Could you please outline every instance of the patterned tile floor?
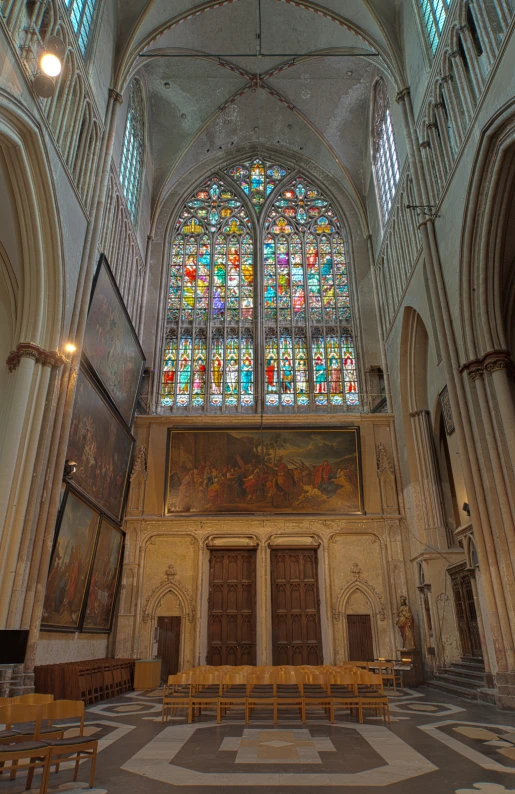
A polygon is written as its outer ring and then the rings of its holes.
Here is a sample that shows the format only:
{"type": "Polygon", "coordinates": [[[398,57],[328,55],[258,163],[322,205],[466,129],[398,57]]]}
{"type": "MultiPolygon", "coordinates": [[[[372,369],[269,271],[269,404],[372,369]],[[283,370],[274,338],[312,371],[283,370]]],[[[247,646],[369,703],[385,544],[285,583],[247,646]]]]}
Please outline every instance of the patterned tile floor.
{"type": "MultiPolygon", "coordinates": [[[[220,794],[228,788],[231,794],[272,794],[318,794],[321,787],[330,794],[388,792],[395,794],[515,794],[515,714],[500,712],[490,705],[466,702],[422,687],[391,698],[392,728],[385,728],[381,720],[370,718],[361,726],[345,712],[338,713],[336,724],[330,725],[321,711],[302,725],[294,712],[274,727],[267,712],[254,712],[250,725],[244,725],[243,712],[233,709],[218,726],[213,713],[207,712],[191,726],[180,715],[162,726],[160,715],[160,691],[132,693],[87,709],[88,732],[100,739],[95,789],[87,790],[88,764],[81,765],[78,784],[71,783],[71,770],[64,765],[58,775],[52,774],[50,794],[80,794],[85,789],[94,794],[220,794]]],[[[0,793],[19,794],[25,789],[22,775],[14,783],[0,776],[0,793]]],[[[39,777],[35,777],[32,794],[37,793],[39,777]]]]}

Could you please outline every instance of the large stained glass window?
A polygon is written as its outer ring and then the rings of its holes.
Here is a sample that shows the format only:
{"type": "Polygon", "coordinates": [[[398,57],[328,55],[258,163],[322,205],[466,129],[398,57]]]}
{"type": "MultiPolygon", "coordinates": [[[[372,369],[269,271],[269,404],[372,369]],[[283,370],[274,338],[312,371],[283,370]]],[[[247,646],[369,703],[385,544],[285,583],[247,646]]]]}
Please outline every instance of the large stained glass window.
{"type": "Polygon", "coordinates": [[[271,411],[358,410],[360,405],[354,347],[346,252],[342,227],[329,199],[303,176],[292,177],[291,171],[281,165],[256,159],[227,168],[227,182],[216,175],[204,183],[189,199],[178,218],[172,243],[161,397],[161,404],[175,410],[238,411],[267,409],[271,411]],[[262,243],[262,261],[256,270],[255,227],[262,243]],[[268,195],[272,204],[259,223],[259,214],[268,195]],[[233,180],[249,198],[248,202],[231,185],[233,180]]]}
{"type": "Polygon", "coordinates": [[[247,210],[233,192],[217,177],[209,180],[192,195],[177,220],[171,255],[166,336],[161,401],[163,405],[181,408],[252,408],[254,404],[254,251],[253,233],[247,210]]]}
{"type": "Polygon", "coordinates": [[[260,158],[238,163],[225,171],[250,198],[254,207],[259,214],[266,199],[287,174],[288,170],[283,166],[275,162],[265,161],[260,158]]]}
{"type": "Polygon", "coordinates": [[[374,85],[373,128],[372,153],[375,177],[376,188],[383,224],[386,223],[393,201],[397,184],[399,179],[399,169],[397,153],[391,117],[387,89],[384,81],[381,77],[374,85]]]}
{"type": "Polygon", "coordinates": [[[271,408],[281,406],[359,406],[359,402],[352,330],[352,321],[344,241],[340,222],[328,199],[303,177],[297,177],[279,192],[264,224],[263,259],[263,276],[265,347],[265,404],[271,408]]]}

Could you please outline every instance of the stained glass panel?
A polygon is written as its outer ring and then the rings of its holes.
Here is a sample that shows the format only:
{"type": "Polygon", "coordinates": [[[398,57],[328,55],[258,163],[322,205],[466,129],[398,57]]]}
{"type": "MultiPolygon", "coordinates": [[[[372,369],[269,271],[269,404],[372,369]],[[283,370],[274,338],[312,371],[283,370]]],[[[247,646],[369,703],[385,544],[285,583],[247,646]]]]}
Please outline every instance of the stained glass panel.
{"type": "Polygon", "coordinates": [[[224,375],[224,342],[222,336],[214,336],[212,341],[211,356],[211,375],[210,404],[213,406],[221,406],[223,399],[223,392],[222,394],[224,375]]]}
{"type": "Polygon", "coordinates": [[[309,380],[308,357],[307,343],[305,337],[297,336],[295,340],[295,379],[296,397],[298,405],[309,405],[309,380]]]}
{"type": "Polygon", "coordinates": [[[174,337],[166,341],[164,353],[164,359],[162,385],[161,401],[164,406],[169,406],[174,404],[175,394],[175,380],[177,361],[177,341],[174,337]]]}
{"type": "Polygon", "coordinates": [[[240,187],[250,198],[255,209],[259,213],[267,198],[279,182],[287,176],[288,172],[285,167],[276,163],[263,161],[260,157],[235,165],[225,171],[240,187]]]}
{"type": "Polygon", "coordinates": [[[185,336],[181,338],[180,344],[178,368],[178,377],[177,404],[183,406],[188,405],[190,400],[191,384],[192,356],[192,338],[185,336]]]}
{"type": "Polygon", "coordinates": [[[91,30],[96,4],[96,0],[65,0],[65,5],[69,10],[72,26],[78,39],[80,49],[83,55],[85,55],[91,30]]]}
{"type": "Polygon", "coordinates": [[[293,354],[293,346],[291,336],[281,336],[280,344],[281,362],[281,403],[284,405],[294,405],[294,383],[293,354]]]}
{"type": "Polygon", "coordinates": [[[265,320],[272,321],[276,319],[277,315],[277,290],[275,261],[276,243],[274,236],[270,234],[266,236],[264,244],[264,306],[265,320]]]}
{"type": "Polygon", "coordinates": [[[198,338],[195,340],[194,359],[193,382],[193,396],[192,403],[196,406],[203,406],[205,399],[206,375],[206,369],[207,347],[205,338],[198,338]]]}
{"type": "Polygon", "coordinates": [[[265,379],[266,405],[271,406],[275,406],[279,404],[278,386],[278,349],[277,338],[271,338],[266,340],[265,361],[266,359],[265,369],[265,379]]]}
{"type": "Polygon", "coordinates": [[[322,336],[314,336],[312,343],[312,351],[315,387],[315,403],[318,405],[327,405],[327,378],[326,359],[324,345],[324,340],[322,336]]]}
{"type": "Polygon", "coordinates": [[[139,204],[143,166],[144,146],[144,110],[142,90],[138,80],[133,80],[130,90],[128,107],[120,167],[120,181],[123,192],[132,221],[136,221],[139,204]]]}
{"type": "Polygon", "coordinates": [[[249,333],[242,337],[241,364],[241,404],[249,407],[254,404],[254,355],[253,340],[249,333]]]}
{"type": "Polygon", "coordinates": [[[347,333],[342,336],[342,351],[343,367],[345,386],[345,395],[346,405],[353,406],[359,405],[359,399],[356,368],[353,339],[351,334],[347,333]]]}

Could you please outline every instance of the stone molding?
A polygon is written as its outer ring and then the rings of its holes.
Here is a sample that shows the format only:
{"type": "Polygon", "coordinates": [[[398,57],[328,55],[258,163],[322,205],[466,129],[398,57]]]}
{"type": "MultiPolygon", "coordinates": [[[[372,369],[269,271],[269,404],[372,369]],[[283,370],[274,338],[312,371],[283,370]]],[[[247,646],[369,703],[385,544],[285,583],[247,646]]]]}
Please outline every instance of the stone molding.
{"type": "Polygon", "coordinates": [[[379,442],[377,446],[377,474],[380,479],[386,473],[394,475],[394,467],[386,447],[383,442],[379,442]]]}
{"type": "Polygon", "coordinates": [[[187,605],[186,617],[190,624],[194,623],[196,612],[194,601],[190,592],[186,586],[177,579],[177,572],[173,564],[170,563],[164,571],[164,579],[159,582],[152,590],[145,600],[142,611],[142,619],[143,623],[148,623],[152,615],[152,607],[168,592],[175,592],[187,605]]]}
{"type": "Polygon", "coordinates": [[[145,445],[141,445],[138,449],[134,461],[132,472],[130,478],[131,482],[137,475],[141,475],[142,478],[146,481],[148,476],[147,465],[147,449],[145,445]]]}
{"type": "Polygon", "coordinates": [[[15,349],[11,351],[6,361],[7,366],[10,372],[15,371],[19,365],[22,358],[30,358],[43,366],[49,366],[53,368],[58,368],[67,363],[67,359],[56,351],[48,351],[34,343],[28,342],[20,342],[15,349]]]}
{"type": "Polygon", "coordinates": [[[333,622],[339,622],[341,618],[341,606],[344,596],[356,589],[362,589],[366,595],[372,598],[376,603],[378,617],[381,622],[386,621],[386,610],[383,598],[374,586],[368,580],[364,578],[362,570],[358,563],[354,562],[350,568],[351,579],[346,582],[340,589],[338,594],[333,601],[333,622]]]}

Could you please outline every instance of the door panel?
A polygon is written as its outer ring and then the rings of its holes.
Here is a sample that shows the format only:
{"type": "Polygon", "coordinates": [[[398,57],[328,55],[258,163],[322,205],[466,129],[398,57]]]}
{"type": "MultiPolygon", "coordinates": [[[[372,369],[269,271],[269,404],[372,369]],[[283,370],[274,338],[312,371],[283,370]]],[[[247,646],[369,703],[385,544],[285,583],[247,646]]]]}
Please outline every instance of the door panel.
{"type": "Polygon", "coordinates": [[[366,661],[374,659],[373,639],[370,615],[347,615],[348,638],[349,644],[349,661],[366,661]]]}
{"type": "Polygon", "coordinates": [[[256,665],[256,555],[254,550],[211,550],[210,573],[207,665],[256,665]]]}
{"type": "Polygon", "coordinates": [[[470,575],[464,568],[465,564],[463,562],[463,568],[451,572],[451,579],[456,611],[456,615],[463,655],[481,655],[482,653],[478,622],[470,575]]]}
{"type": "Polygon", "coordinates": [[[178,673],[179,663],[180,638],[181,626],[181,617],[175,616],[158,617],[157,626],[159,631],[158,638],[158,646],[157,655],[162,659],[161,676],[163,681],[166,682],[169,676],[178,673]]]}
{"type": "Polygon", "coordinates": [[[317,553],[315,549],[282,550],[276,549],[271,551],[272,591],[272,619],[273,665],[295,665],[308,664],[319,665],[323,663],[323,657],[320,626],[320,608],[318,584],[317,553]]]}

